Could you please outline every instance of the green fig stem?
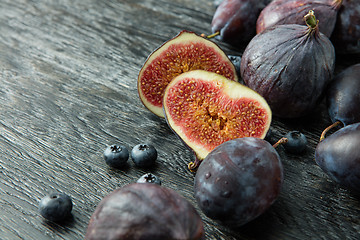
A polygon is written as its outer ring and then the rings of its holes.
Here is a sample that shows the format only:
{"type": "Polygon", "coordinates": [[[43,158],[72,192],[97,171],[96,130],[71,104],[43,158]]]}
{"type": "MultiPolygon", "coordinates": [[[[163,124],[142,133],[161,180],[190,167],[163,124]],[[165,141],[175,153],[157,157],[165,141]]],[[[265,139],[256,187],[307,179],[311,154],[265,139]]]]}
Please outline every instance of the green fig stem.
{"type": "Polygon", "coordinates": [[[337,121],[335,122],[326,128],[325,129],[322,133],[320,138],[320,142],[321,141],[325,139],[325,135],[326,135],[328,131],[341,124],[341,122],[339,121],[337,121]]]}
{"type": "Polygon", "coordinates": [[[213,38],[219,35],[220,35],[220,31],[218,31],[210,35],[201,34],[201,36],[209,39],[213,38]]]}
{"type": "Polygon", "coordinates": [[[288,142],[288,139],[284,137],[283,137],[280,139],[274,144],[273,145],[274,148],[278,147],[280,144],[283,144],[288,142]]]}
{"type": "Polygon", "coordinates": [[[306,24],[310,29],[314,29],[318,26],[318,22],[319,22],[316,18],[314,14],[314,11],[312,10],[310,10],[309,13],[304,16],[304,19],[306,24]]]}

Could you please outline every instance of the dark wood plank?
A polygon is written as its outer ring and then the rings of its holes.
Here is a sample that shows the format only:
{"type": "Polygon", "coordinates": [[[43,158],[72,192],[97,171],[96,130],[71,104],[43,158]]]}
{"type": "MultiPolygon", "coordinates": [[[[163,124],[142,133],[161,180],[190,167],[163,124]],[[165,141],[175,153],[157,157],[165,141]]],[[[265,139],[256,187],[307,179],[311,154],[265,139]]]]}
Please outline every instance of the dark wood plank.
{"type": "MultiPolygon", "coordinates": [[[[211,0],[128,0],[114,1],[78,0],[44,1],[1,0],[0,5],[0,205],[2,215],[0,219],[0,239],[83,239],[88,221],[98,202],[113,189],[134,181],[146,172],[130,163],[124,170],[114,170],[107,167],[102,159],[102,152],[108,144],[119,142],[130,148],[141,142],[150,142],[158,149],[159,155],[158,163],[152,171],[163,179],[163,185],[176,190],[196,206],[193,194],[193,183],[194,175],[187,170],[187,163],[193,159],[192,154],[169,129],[164,120],[157,117],[144,108],[138,97],[136,83],[138,73],[147,56],[158,46],[184,29],[202,33],[209,33],[211,19],[215,9],[211,0]],[[37,212],[38,202],[47,192],[55,190],[65,192],[72,196],[74,204],[73,219],[65,224],[55,224],[44,221],[37,212]]],[[[290,130],[298,129],[305,133],[309,141],[307,152],[300,156],[288,154],[280,146],[278,150],[284,163],[285,179],[283,190],[277,202],[263,215],[240,229],[229,229],[211,220],[199,211],[205,222],[207,239],[357,239],[360,231],[360,209],[359,198],[349,191],[340,187],[329,179],[314,163],[314,150],[321,132],[330,123],[323,105],[308,118],[292,120],[274,119],[272,126],[278,137],[290,130]]],[[[220,42],[216,42],[229,54],[240,54],[239,50],[220,42]]],[[[352,63],[354,59],[347,59],[338,65],[337,71],[352,63]]]]}

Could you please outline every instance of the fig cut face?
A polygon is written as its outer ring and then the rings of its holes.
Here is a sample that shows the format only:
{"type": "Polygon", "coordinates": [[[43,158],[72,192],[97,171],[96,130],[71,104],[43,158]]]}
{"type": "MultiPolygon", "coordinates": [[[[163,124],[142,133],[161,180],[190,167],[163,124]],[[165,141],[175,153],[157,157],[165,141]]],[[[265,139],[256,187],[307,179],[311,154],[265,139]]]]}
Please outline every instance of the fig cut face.
{"type": "Polygon", "coordinates": [[[148,58],[139,73],[138,80],[138,90],[140,98],[144,105],[152,112],[160,117],[164,117],[162,108],[164,91],[166,87],[173,78],[187,71],[199,69],[217,73],[222,75],[231,80],[238,81],[236,71],[234,66],[226,54],[213,42],[191,32],[185,31],[181,31],[177,36],[163,44],[160,48],[156,49],[148,58]]]}
{"type": "Polygon", "coordinates": [[[223,142],[237,138],[246,137],[251,137],[264,138],[270,126],[272,115],[270,108],[266,101],[259,94],[247,87],[237,82],[232,81],[218,74],[200,70],[194,70],[180,75],[171,82],[166,89],[164,96],[163,108],[167,122],[170,127],[185,143],[196,155],[197,161],[200,161],[206,157],[208,153],[223,142]]]}

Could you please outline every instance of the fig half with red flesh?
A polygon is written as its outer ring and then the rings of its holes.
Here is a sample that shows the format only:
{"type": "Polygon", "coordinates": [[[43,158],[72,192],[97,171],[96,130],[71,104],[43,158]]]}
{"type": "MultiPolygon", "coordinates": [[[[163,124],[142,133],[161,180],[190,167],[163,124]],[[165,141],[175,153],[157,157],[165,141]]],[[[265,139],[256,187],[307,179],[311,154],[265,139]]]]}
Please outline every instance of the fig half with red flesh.
{"type": "Polygon", "coordinates": [[[195,154],[196,158],[195,162],[188,165],[190,170],[195,169],[206,156],[217,146],[229,140],[244,137],[251,137],[264,138],[270,126],[272,115],[270,108],[264,98],[254,91],[238,82],[232,81],[218,74],[200,70],[194,70],[181,74],[170,82],[165,91],[163,106],[166,120],[169,126],[184,142],[195,154]]]}
{"type": "Polygon", "coordinates": [[[222,75],[229,79],[236,81],[238,80],[237,74],[234,66],[226,54],[213,42],[194,33],[184,30],[175,37],[165,43],[151,54],[146,61],[139,73],[138,80],[138,90],[140,98],[144,105],[152,112],[160,117],[164,117],[162,108],[163,96],[166,87],[173,78],[187,71],[199,69],[217,73],[222,75]]]}

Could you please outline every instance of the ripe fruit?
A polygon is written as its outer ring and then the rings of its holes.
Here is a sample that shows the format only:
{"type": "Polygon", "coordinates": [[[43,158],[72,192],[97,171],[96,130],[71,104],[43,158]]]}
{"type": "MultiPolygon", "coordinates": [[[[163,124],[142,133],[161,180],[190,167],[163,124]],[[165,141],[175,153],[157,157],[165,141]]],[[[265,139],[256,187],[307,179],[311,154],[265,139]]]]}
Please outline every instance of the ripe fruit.
{"type": "Polygon", "coordinates": [[[161,181],[160,178],[153,174],[149,173],[142,175],[137,181],[137,183],[152,183],[156,184],[161,185],[161,181]]]}
{"type": "Polygon", "coordinates": [[[360,123],[354,123],[342,128],[318,143],[315,153],[315,161],[320,167],[329,177],[343,186],[359,192],[360,190],[360,123]]]}
{"type": "Polygon", "coordinates": [[[134,147],[133,148],[131,152],[131,157],[136,166],[141,167],[148,167],[153,166],[157,158],[157,151],[154,146],[147,144],[139,144],[134,147]]]}
{"type": "Polygon", "coordinates": [[[305,17],[307,26],[294,24],[282,25],[276,25],[257,35],[253,38],[243,53],[241,61],[241,76],[247,86],[254,90],[264,97],[269,104],[274,115],[285,118],[293,118],[306,115],[316,107],[322,96],[324,90],[330,80],[331,80],[335,64],[335,53],[333,45],[327,37],[319,32],[317,22],[313,12],[311,11],[305,17]]]}
{"type": "Polygon", "coordinates": [[[119,168],[123,166],[124,166],[127,161],[129,157],[129,153],[126,147],[121,145],[111,145],[107,147],[104,152],[104,159],[107,165],[108,164],[110,167],[119,168]]]}
{"type": "Polygon", "coordinates": [[[356,0],[344,0],[338,14],[335,26],[331,39],[335,47],[337,53],[346,54],[360,54],[360,1],[356,0]]]}
{"type": "Polygon", "coordinates": [[[334,29],[337,15],[342,3],[342,0],[322,0],[318,1],[310,0],[274,0],[266,6],[261,12],[257,20],[256,28],[257,34],[263,31],[267,28],[271,26],[283,24],[298,24],[303,25],[304,20],[303,16],[307,14],[309,10],[313,10],[316,14],[318,20],[319,18],[319,30],[328,37],[330,37],[334,29]]]}
{"type": "Polygon", "coordinates": [[[230,60],[233,64],[235,68],[237,74],[240,76],[240,70],[241,60],[241,56],[237,55],[228,55],[228,56],[230,60]]]}
{"type": "Polygon", "coordinates": [[[359,109],[360,101],[360,63],[351,66],[347,68],[338,74],[330,83],[326,93],[327,102],[329,115],[333,123],[339,121],[345,126],[356,122],[360,122],[360,113],[359,109]]]}
{"type": "Polygon", "coordinates": [[[46,219],[50,220],[51,221],[58,222],[63,220],[70,216],[73,205],[70,196],[67,195],[63,193],[54,192],[54,193],[49,194],[44,197],[40,200],[39,207],[39,211],[42,216],[46,219]]]}
{"type": "Polygon", "coordinates": [[[191,239],[196,240],[205,238],[203,223],[196,209],[183,197],[173,190],[155,184],[145,183],[133,183],[115,190],[108,195],[99,203],[90,219],[85,237],[86,240],[109,239],[154,239],[158,240],[167,239],[191,239]]]}
{"type": "Polygon", "coordinates": [[[234,66],[223,51],[213,42],[188,31],[182,31],[174,38],[166,42],[149,56],[139,73],[138,80],[138,90],[140,98],[144,105],[152,112],[161,117],[164,117],[162,107],[163,95],[166,87],[172,79],[180,74],[191,70],[200,69],[218,73],[232,80],[237,81],[237,75],[234,66]]]}
{"type": "Polygon", "coordinates": [[[278,154],[271,144],[262,139],[249,137],[245,137],[228,141],[215,148],[203,161],[196,172],[194,188],[195,188],[195,196],[200,209],[209,217],[231,227],[239,227],[253,220],[267,210],[274,202],[277,198],[280,192],[283,180],[283,168],[278,154]]]}
{"type": "Polygon", "coordinates": [[[246,44],[250,41],[252,37],[256,35],[256,21],[258,16],[260,12],[266,5],[271,0],[223,0],[217,8],[213,16],[211,24],[211,29],[214,34],[219,33],[218,38],[219,36],[220,40],[228,43],[234,46],[239,47],[246,44]]]}
{"type": "Polygon", "coordinates": [[[307,139],[305,135],[299,131],[291,131],[284,135],[284,136],[287,140],[283,145],[286,151],[292,153],[299,154],[303,152],[306,149],[307,145],[307,139]]]}
{"type": "Polygon", "coordinates": [[[245,86],[237,82],[231,81],[220,75],[202,70],[194,70],[180,75],[173,80],[168,86],[164,95],[164,110],[167,122],[169,126],[184,142],[189,148],[193,150],[196,156],[196,160],[194,164],[190,164],[190,169],[196,168],[201,160],[205,158],[207,154],[217,146],[224,142],[235,138],[246,137],[253,137],[264,138],[270,126],[271,120],[271,111],[265,100],[257,93],[245,86]]]}

